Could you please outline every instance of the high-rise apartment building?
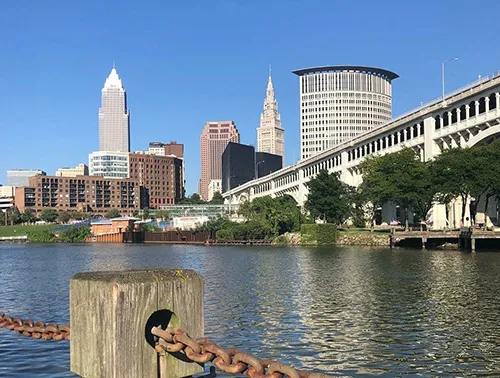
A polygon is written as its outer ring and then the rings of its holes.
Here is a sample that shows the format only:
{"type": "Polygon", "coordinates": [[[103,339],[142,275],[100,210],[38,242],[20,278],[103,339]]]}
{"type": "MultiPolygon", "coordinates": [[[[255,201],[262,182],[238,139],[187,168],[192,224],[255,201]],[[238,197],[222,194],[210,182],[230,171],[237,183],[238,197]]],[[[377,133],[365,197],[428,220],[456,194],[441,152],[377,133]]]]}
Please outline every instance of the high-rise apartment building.
{"type": "Polygon", "coordinates": [[[99,176],[109,178],[129,178],[129,152],[107,151],[97,151],[89,154],[89,174],[92,176],[99,176]]]}
{"type": "Polygon", "coordinates": [[[233,121],[221,121],[219,122],[207,122],[201,134],[200,140],[201,158],[201,177],[198,189],[200,197],[206,201],[208,198],[208,186],[211,180],[218,180],[222,179],[222,155],[228,143],[231,142],[239,143],[240,137],[239,133],[233,121]]]}
{"type": "Polygon", "coordinates": [[[184,192],[183,163],[183,159],[172,156],[164,156],[147,153],[142,153],[136,152],[130,154],[130,177],[138,180],[141,187],[141,208],[147,207],[155,209],[161,206],[175,204],[183,198],[184,192]]]}
{"type": "Polygon", "coordinates": [[[29,178],[38,175],[47,175],[44,171],[37,169],[13,169],[7,171],[7,186],[21,187],[29,185],[29,178]]]}
{"type": "Polygon", "coordinates": [[[392,116],[392,88],[391,81],[399,76],[393,72],[378,68],[358,66],[326,66],[297,70],[292,72],[300,77],[300,129],[301,159],[305,159],[316,155],[325,150],[332,148],[391,120],[392,116]]]}
{"type": "Polygon", "coordinates": [[[264,152],[282,156],[284,162],[284,130],[282,127],[280,115],[278,111],[278,104],[275,98],[274,89],[272,81],[271,73],[270,73],[267,86],[266,95],[263,112],[261,115],[260,126],[257,130],[257,150],[260,152],[264,152]]]}
{"type": "Polygon", "coordinates": [[[74,177],[82,175],[88,176],[89,175],[89,171],[88,166],[83,163],[81,163],[76,166],[71,168],[60,168],[57,170],[55,175],[59,177],[74,177]]]}
{"type": "Polygon", "coordinates": [[[118,75],[114,66],[106,81],[102,89],[101,106],[99,110],[99,151],[111,151],[130,152],[130,127],[129,110],[127,109],[126,92],[118,75]]]}

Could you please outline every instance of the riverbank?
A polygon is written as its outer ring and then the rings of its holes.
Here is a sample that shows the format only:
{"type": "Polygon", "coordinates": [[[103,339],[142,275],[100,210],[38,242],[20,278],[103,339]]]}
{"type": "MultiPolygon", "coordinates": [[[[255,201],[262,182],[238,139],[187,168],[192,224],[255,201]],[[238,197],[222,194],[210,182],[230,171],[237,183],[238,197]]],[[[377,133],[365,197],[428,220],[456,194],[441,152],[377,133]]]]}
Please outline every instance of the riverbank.
{"type": "MultiPolygon", "coordinates": [[[[389,246],[389,240],[390,236],[388,233],[376,232],[371,232],[367,230],[356,229],[352,230],[339,230],[336,241],[333,245],[353,246],[378,246],[385,247],[389,246]]],[[[272,244],[279,245],[294,245],[298,246],[303,245],[316,245],[316,243],[304,242],[303,238],[300,232],[290,233],[282,235],[275,240],[272,244]]]]}
{"type": "Polygon", "coordinates": [[[58,225],[50,224],[46,224],[44,225],[20,225],[4,226],[0,226],[0,237],[18,237],[27,236],[31,232],[39,232],[48,230],[52,230],[58,225]]]}

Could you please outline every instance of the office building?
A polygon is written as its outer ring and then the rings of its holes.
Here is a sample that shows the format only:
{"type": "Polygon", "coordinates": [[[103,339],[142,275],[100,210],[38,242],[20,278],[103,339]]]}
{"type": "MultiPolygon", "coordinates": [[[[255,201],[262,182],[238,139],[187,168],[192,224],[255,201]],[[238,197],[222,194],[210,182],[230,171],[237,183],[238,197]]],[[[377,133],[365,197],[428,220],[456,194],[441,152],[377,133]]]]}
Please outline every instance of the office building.
{"type": "Polygon", "coordinates": [[[236,187],[254,179],[255,177],[255,150],[253,146],[245,145],[237,143],[229,142],[222,155],[222,192],[225,192],[236,187]]]}
{"type": "Polygon", "coordinates": [[[125,90],[114,66],[106,81],[102,89],[101,104],[99,111],[99,151],[109,151],[130,152],[130,115],[127,106],[127,99],[125,90]]]}
{"type": "Polygon", "coordinates": [[[222,193],[222,180],[210,180],[208,187],[208,196],[207,201],[211,201],[213,198],[213,197],[217,192],[222,193]]]}
{"type": "Polygon", "coordinates": [[[284,130],[282,127],[280,115],[278,111],[278,104],[275,98],[274,89],[270,72],[267,86],[266,95],[263,112],[260,119],[260,126],[257,130],[257,150],[260,152],[264,152],[282,156],[281,157],[284,162],[284,130]]]}
{"type": "Polygon", "coordinates": [[[183,158],[184,148],[184,144],[179,144],[175,141],[171,141],[170,143],[154,142],[149,142],[149,153],[155,155],[169,156],[169,155],[178,157],[179,158],[183,158]]]}
{"type": "Polygon", "coordinates": [[[134,179],[112,179],[94,176],[62,177],[37,175],[29,179],[29,186],[16,188],[15,203],[21,213],[27,208],[32,208],[38,213],[46,209],[54,209],[58,211],[83,211],[102,215],[111,209],[117,209],[124,215],[130,215],[140,209],[140,189],[138,181],[134,179]]]}
{"type": "Polygon", "coordinates": [[[107,151],[98,151],[89,154],[89,174],[92,176],[99,176],[109,178],[129,178],[129,152],[107,151]]]}
{"type": "Polygon", "coordinates": [[[305,159],[316,155],[377,127],[391,120],[392,116],[392,80],[399,76],[391,71],[378,68],[358,66],[328,66],[310,68],[293,71],[300,79],[300,129],[301,159],[305,159]]]}
{"type": "Polygon", "coordinates": [[[16,187],[29,186],[29,178],[38,175],[47,175],[44,171],[37,169],[15,169],[7,171],[7,185],[16,187]]]}
{"type": "Polygon", "coordinates": [[[60,168],[57,170],[55,175],[59,177],[74,177],[82,175],[88,176],[89,174],[89,170],[88,166],[83,163],[81,163],[76,166],[71,168],[60,168]]]}
{"type": "Polygon", "coordinates": [[[4,186],[0,185],[0,198],[5,198],[14,197],[15,189],[15,187],[13,186],[4,186]]]}
{"type": "Polygon", "coordinates": [[[283,168],[283,161],[281,156],[273,154],[262,152],[256,152],[255,157],[255,162],[256,178],[260,178],[277,171],[283,168]]]}
{"type": "Polygon", "coordinates": [[[239,133],[233,121],[221,121],[219,122],[207,122],[203,130],[200,138],[201,172],[201,177],[199,185],[199,194],[202,199],[208,200],[208,186],[211,180],[222,179],[222,155],[226,147],[229,142],[239,143],[240,139],[239,133]]]}
{"type": "Polygon", "coordinates": [[[183,159],[172,156],[165,156],[136,152],[130,154],[130,178],[137,179],[142,189],[141,194],[141,208],[147,207],[152,209],[156,209],[163,205],[175,204],[183,198],[184,190],[183,163],[183,159]]]}

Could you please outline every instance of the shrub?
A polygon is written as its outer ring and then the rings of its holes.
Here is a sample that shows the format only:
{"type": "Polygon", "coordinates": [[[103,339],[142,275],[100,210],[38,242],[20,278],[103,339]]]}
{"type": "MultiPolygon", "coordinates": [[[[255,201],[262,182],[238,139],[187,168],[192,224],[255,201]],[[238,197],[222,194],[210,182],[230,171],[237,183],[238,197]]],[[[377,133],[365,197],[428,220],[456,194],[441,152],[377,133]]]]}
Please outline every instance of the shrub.
{"type": "Polygon", "coordinates": [[[86,238],[91,235],[90,226],[84,226],[80,227],[71,227],[66,230],[59,233],[59,238],[61,242],[70,243],[80,243],[85,242],[86,238]]]}
{"type": "Polygon", "coordinates": [[[28,242],[33,243],[50,243],[54,242],[56,238],[54,232],[50,230],[33,230],[28,233],[28,242]]]}
{"type": "Polygon", "coordinates": [[[335,244],[338,235],[338,231],[335,224],[303,224],[301,227],[301,244],[307,244],[330,245],[335,244]]]}

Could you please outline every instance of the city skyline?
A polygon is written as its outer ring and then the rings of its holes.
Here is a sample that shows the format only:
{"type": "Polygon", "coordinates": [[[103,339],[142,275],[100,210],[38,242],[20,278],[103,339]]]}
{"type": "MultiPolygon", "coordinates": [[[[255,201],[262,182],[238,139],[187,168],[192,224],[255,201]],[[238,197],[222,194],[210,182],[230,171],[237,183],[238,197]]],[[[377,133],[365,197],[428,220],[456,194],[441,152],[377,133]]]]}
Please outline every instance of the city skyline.
{"type": "Polygon", "coordinates": [[[300,120],[299,79],[290,72],[300,68],[324,65],[357,64],[388,68],[401,76],[393,85],[393,117],[441,95],[441,63],[457,55],[461,59],[446,67],[446,93],[499,69],[500,52],[490,47],[500,40],[494,26],[494,16],[500,5],[494,4],[485,17],[481,40],[458,26],[468,22],[470,15],[464,2],[457,2],[454,7],[424,1],[416,5],[387,2],[392,11],[389,17],[383,7],[364,12],[348,3],[317,2],[315,7],[305,8],[278,1],[271,4],[257,1],[250,4],[234,4],[218,1],[192,9],[185,4],[165,4],[153,1],[148,8],[125,1],[118,7],[112,4],[67,4],[58,0],[49,3],[25,5],[10,3],[4,7],[0,27],[4,41],[0,86],[10,89],[0,94],[0,125],[4,142],[0,158],[1,183],[5,184],[7,169],[36,167],[52,173],[62,166],[75,166],[96,149],[97,123],[96,110],[99,106],[98,88],[102,88],[103,72],[108,73],[114,58],[130,95],[128,105],[134,114],[131,129],[132,150],[142,150],[152,140],[177,140],[185,145],[187,194],[195,193],[200,172],[198,144],[194,137],[207,120],[233,119],[238,126],[243,143],[256,145],[256,128],[262,109],[262,78],[266,77],[269,62],[273,62],[273,82],[278,91],[281,118],[285,129],[285,166],[297,161],[300,155],[299,124],[300,120]],[[315,15],[319,30],[309,35],[296,27],[297,21],[319,8],[323,11],[315,15]],[[225,24],[230,33],[215,29],[203,30],[202,26],[207,17],[225,24]],[[409,26],[405,20],[409,13],[415,19],[425,19],[427,23],[409,26]],[[167,24],[162,21],[166,15],[175,13],[179,16],[167,24]],[[227,51],[239,51],[229,60],[220,59],[227,51]],[[360,26],[353,30],[348,20],[355,16],[360,26]],[[38,153],[40,146],[50,149],[50,153],[38,153]],[[330,23],[332,15],[338,16],[338,23],[330,23]],[[79,22],[83,14],[89,22],[79,22]]]}

